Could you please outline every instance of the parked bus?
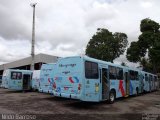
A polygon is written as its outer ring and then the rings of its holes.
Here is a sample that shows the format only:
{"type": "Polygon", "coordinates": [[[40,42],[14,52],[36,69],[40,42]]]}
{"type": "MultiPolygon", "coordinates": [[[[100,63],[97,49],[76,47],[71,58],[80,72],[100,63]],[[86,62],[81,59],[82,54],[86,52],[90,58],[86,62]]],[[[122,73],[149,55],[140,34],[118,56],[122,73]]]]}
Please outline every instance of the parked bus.
{"type": "MultiPolygon", "coordinates": [[[[145,87],[145,81],[144,74],[145,73],[140,70],[136,69],[131,69],[131,68],[118,65],[112,63],[99,60],[95,59],[85,56],[81,57],[82,56],[78,56],[74,57],[68,57],[59,59],[57,63],[56,63],[54,75],[53,92],[54,96],[77,99],[84,101],[88,101],[97,102],[107,100],[111,103],[113,103],[114,102],[116,98],[122,97],[126,97],[132,95],[136,95],[141,93],[145,90],[144,89],[148,90],[148,86],[146,85],[145,87]]],[[[148,73],[147,76],[149,76],[148,73]]]]}
{"type": "Polygon", "coordinates": [[[40,79],[40,70],[35,70],[33,71],[32,80],[32,89],[34,90],[38,90],[39,89],[40,79]]]}
{"type": "Polygon", "coordinates": [[[52,88],[53,82],[53,74],[55,66],[55,64],[43,64],[40,71],[40,79],[39,88],[39,92],[50,93],[52,93],[53,89],[52,90],[53,86],[52,88]]]}
{"type": "Polygon", "coordinates": [[[4,81],[7,81],[7,87],[8,89],[17,90],[29,90],[31,89],[31,85],[32,71],[28,70],[21,70],[9,69],[5,71],[4,79],[5,78],[6,80],[4,81]]]}

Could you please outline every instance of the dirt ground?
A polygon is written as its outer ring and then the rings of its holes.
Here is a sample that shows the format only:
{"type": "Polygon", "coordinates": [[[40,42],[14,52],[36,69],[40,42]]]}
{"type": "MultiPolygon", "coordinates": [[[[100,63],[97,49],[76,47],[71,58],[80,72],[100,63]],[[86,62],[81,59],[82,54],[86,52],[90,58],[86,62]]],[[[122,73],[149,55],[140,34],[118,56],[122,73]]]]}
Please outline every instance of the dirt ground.
{"type": "MultiPolygon", "coordinates": [[[[160,91],[145,94],[138,96],[134,96],[127,98],[123,98],[117,99],[115,103],[114,104],[110,104],[106,102],[95,103],[83,102],[75,100],[60,98],[55,97],[49,94],[40,93],[36,92],[26,92],[24,93],[20,91],[19,92],[6,89],[0,88],[0,120],[3,119],[2,115],[20,115],[24,116],[29,115],[31,116],[30,119],[41,120],[106,120],[104,119],[111,120],[160,120],[160,91]]],[[[29,118],[25,118],[21,117],[24,119],[28,119],[29,118]]],[[[11,118],[7,118],[5,119],[9,119],[11,118]]]]}

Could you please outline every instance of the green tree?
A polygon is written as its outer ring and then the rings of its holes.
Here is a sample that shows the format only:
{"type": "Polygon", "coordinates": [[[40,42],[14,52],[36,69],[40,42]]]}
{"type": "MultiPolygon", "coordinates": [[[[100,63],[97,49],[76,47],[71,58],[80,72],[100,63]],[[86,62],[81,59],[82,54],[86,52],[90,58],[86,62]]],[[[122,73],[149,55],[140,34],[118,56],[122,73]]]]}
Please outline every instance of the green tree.
{"type": "Polygon", "coordinates": [[[106,29],[102,28],[98,28],[96,34],[94,34],[88,43],[86,49],[86,55],[87,55],[94,58],[106,61],[111,61],[112,63],[114,59],[120,56],[120,55],[124,53],[125,49],[126,48],[128,43],[127,36],[125,33],[121,33],[115,32],[117,33],[112,34],[112,32],[111,32],[106,29]]]}
{"type": "Polygon", "coordinates": [[[145,19],[144,18],[141,22],[140,26],[140,30],[142,33],[147,31],[156,32],[154,33],[159,32],[159,29],[160,25],[156,22],[148,18],[145,19]]]}
{"type": "Polygon", "coordinates": [[[142,58],[140,61],[140,65],[142,66],[144,71],[152,72],[152,69],[153,67],[149,60],[145,58],[142,58]]]}
{"type": "Polygon", "coordinates": [[[149,54],[148,52],[150,61],[152,63],[154,72],[160,72],[159,69],[160,71],[160,66],[159,68],[160,64],[160,37],[159,35],[159,40],[155,42],[155,45],[151,48],[149,50],[149,54]]]}
{"type": "Polygon", "coordinates": [[[149,70],[152,66],[152,70],[155,72],[157,72],[157,64],[160,64],[159,58],[160,52],[160,33],[159,29],[160,27],[159,23],[156,22],[148,18],[142,20],[140,26],[140,31],[143,33],[138,37],[138,41],[136,42],[132,42],[130,46],[127,50],[127,54],[126,56],[129,61],[134,62],[138,62],[143,63],[144,61],[144,57],[146,57],[147,55],[148,59],[147,63],[148,69],[146,70],[149,70]]]}
{"type": "Polygon", "coordinates": [[[140,56],[140,48],[138,42],[131,42],[130,48],[127,49],[127,54],[126,55],[127,59],[131,62],[136,62],[140,61],[141,57],[140,56]]]}

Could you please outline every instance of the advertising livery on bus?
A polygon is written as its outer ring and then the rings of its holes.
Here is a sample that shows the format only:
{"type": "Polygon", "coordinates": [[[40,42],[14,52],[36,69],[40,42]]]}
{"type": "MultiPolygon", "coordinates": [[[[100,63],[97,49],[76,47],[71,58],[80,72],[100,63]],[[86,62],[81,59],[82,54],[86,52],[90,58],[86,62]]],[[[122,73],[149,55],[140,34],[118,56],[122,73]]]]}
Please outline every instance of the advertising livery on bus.
{"type": "Polygon", "coordinates": [[[53,86],[52,88],[53,83],[54,79],[53,81],[53,75],[55,66],[54,62],[53,64],[51,63],[49,64],[43,64],[40,71],[40,75],[39,88],[39,92],[50,93],[52,93],[53,89],[52,90],[53,86]]]}
{"type": "Polygon", "coordinates": [[[95,59],[86,56],[80,57],[82,56],[76,56],[74,57],[68,57],[59,59],[55,67],[54,77],[53,88],[53,92],[54,96],[77,99],[79,100],[86,101],[97,102],[107,100],[111,103],[113,103],[114,102],[116,98],[122,97],[126,97],[132,95],[137,95],[144,92],[144,91],[149,92],[158,89],[157,76],[140,70],[122,66],[107,62],[95,59]]]}

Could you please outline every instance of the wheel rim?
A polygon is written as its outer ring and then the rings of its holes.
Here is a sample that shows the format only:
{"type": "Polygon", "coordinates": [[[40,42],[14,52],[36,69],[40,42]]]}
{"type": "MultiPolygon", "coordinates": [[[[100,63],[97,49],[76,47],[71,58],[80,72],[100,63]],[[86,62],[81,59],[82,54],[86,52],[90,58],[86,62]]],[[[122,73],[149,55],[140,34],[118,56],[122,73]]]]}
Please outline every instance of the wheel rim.
{"type": "Polygon", "coordinates": [[[110,101],[114,101],[114,94],[112,92],[110,95],[110,101]]]}

